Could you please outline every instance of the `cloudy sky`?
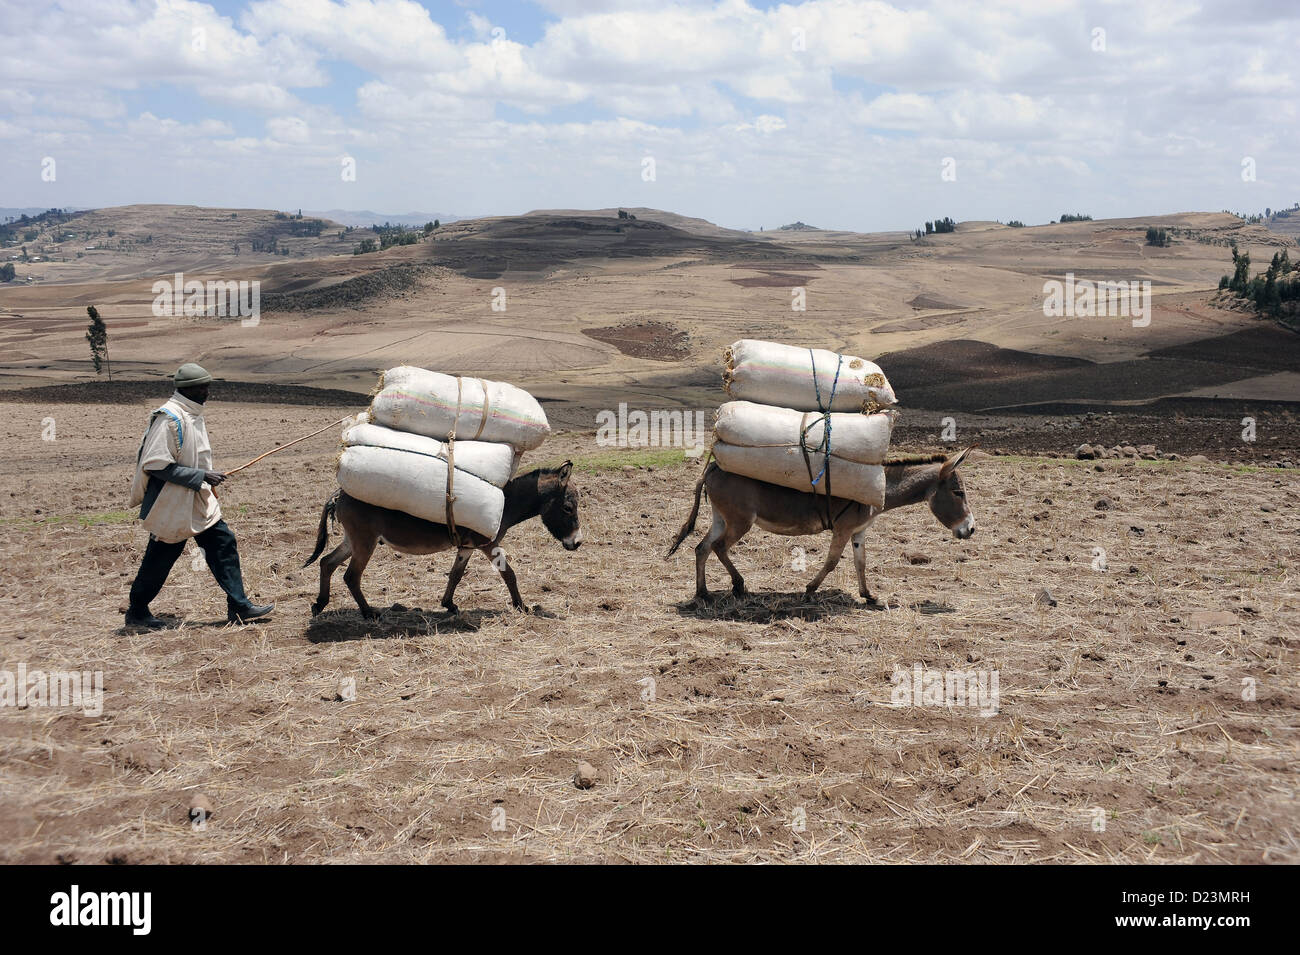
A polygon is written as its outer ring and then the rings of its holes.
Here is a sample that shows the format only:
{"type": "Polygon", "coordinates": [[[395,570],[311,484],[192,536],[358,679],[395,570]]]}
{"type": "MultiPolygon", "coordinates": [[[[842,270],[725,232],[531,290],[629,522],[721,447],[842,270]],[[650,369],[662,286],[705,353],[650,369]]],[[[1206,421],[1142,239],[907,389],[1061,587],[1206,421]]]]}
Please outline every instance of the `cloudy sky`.
{"type": "Polygon", "coordinates": [[[935,217],[1045,222],[1068,210],[1108,217],[1192,210],[1254,211],[1300,202],[1300,2],[990,0],[951,2],[580,0],[420,2],[413,0],[69,0],[0,0],[0,206],[100,206],[140,202],[479,215],[552,207],[654,206],[754,230],[800,219],[825,228],[908,229],[935,217]],[[1246,158],[1253,160],[1254,181],[1242,178],[1246,158]]]}

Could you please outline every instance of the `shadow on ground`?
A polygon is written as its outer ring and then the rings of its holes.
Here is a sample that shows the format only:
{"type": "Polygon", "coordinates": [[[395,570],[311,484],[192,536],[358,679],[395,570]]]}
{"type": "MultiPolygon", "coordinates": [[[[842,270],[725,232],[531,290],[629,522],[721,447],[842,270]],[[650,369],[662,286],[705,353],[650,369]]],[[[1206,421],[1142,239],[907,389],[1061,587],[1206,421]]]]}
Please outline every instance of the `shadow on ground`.
{"type": "MultiPolygon", "coordinates": [[[[390,607],[380,609],[378,618],[365,619],[356,608],[328,610],[312,618],[304,634],[311,643],[327,643],[366,639],[381,639],[435,635],[442,633],[475,632],[490,620],[518,612],[510,608],[460,610],[454,615],[441,608],[428,610],[395,604],[390,607]]],[[[546,610],[540,605],[534,605],[527,613],[541,618],[558,619],[557,615],[546,610]]]]}
{"type": "Polygon", "coordinates": [[[796,592],[752,593],[739,597],[730,594],[716,595],[712,602],[704,603],[694,599],[679,602],[673,605],[681,616],[705,620],[717,620],[765,624],[784,619],[816,620],[848,613],[885,610],[885,605],[868,603],[840,590],[823,590],[810,596],[803,589],[796,592]]]}

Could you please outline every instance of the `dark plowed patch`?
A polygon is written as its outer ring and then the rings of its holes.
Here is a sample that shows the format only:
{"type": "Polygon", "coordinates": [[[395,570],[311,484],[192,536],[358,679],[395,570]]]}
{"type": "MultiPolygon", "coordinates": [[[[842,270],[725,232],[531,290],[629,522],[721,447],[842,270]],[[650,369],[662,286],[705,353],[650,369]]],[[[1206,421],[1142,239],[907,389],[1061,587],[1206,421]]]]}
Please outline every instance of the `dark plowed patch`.
{"type": "MultiPolygon", "coordinates": [[[[17,389],[0,390],[0,402],[37,402],[59,404],[134,404],[165,401],[172,391],[169,380],[159,378],[150,380],[123,380],[39,386],[17,389]]],[[[318,406],[356,406],[359,410],[369,405],[368,394],[336,389],[325,389],[302,386],[226,381],[218,379],[213,384],[211,402],[234,402],[318,406]]]]}
{"type": "Polygon", "coordinates": [[[426,267],[403,264],[387,268],[321,288],[315,288],[302,291],[288,291],[265,293],[261,296],[262,311],[307,311],[326,308],[357,307],[380,299],[407,294],[419,286],[422,273],[428,271],[426,267]]]}
{"type": "Polygon", "coordinates": [[[880,357],[879,362],[887,371],[891,384],[901,393],[904,388],[912,390],[949,382],[999,379],[1041,372],[1058,372],[1068,369],[1091,367],[1094,363],[1083,359],[1037,354],[1002,348],[974,340],[954,340],[896,352],[880,357]]]}
{"type": "Polygon", "coordinates": [[[934,297],[920,294],[911,299],[908,303],[912,308],[920,310],[929,310],[933,309],[942,310],[954,310],[966,308],[968,306],[946,302],[934,297]]]}
{"type": "MultiPolygon", "coordinates": [[[[1244,350],[1276,348],[1285,357],[1281,343],[1265,331],[1259,342],[1231,342],[1221,356],[1216,345],[1237,337],[1232,335],[1169,349],[1139,359],[1099,364],[1075,358],[1027,353],[967,340],[937,343],[884,356],[879,360],[904,405],[911,407],[956,412],[1065,413],[1108,408],[1115,402],[1136,403],[1153,402],[1188,391],[1255,377],[1262,370],[1273,370],[1270,358],[1236,355],[1244,350]]],[[[1296,367],[1296,358],[1281,358],[1278,367],[1296,367]]]]}
{"type": "Polygon", "coordinates": [[[815,277],[769,271],[762,275],[728,280],[734,284],[744,287],[780,287],[787,288],[807,286],[815,277]]]}
{"type": "Polygon", "coordinates": [[[689,356],[689,336],[684,332],[666,323],[648,322],[600,328],[582,329],[583,334],[596,340],[613,345],[626,355],[660,361],[679,361],[689,356]]]}
{"type": "Polygon", "coordinates": [[[728,268],[737,269],[745,269],[755,271],[822,271],[822,266],[814,262],[804,261],[792,261],[788,262],[782,261],[778,265],[766,266],[760,263],[745,263],[732,265],[728,268]]]}
{"type": "Polygon", "coordinates": [[[1216,338],[1208,338],[1150,352],[1147,357],[1205,361],[1268,372],[1279,371],[1292,371],[1300,369],[1300,334],[1275,325],[1263,324],[1216,338]]]}

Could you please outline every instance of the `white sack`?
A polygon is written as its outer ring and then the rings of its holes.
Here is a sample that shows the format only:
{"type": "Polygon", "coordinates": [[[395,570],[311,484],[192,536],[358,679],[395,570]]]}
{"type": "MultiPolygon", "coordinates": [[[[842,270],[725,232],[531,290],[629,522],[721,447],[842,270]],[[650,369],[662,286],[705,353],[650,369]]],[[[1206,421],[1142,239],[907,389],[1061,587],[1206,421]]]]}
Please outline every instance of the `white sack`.
{"type": "MultiPolygon", "coordinates": [[[[804,458],[798,448],[766,447],[736,447],[719,440],[713,444],[713,454],[723,470],[788,488],[808,492],[813,491],[804,458]]],[[[884,506],[885,478],[883,466],[849,462],[832,458],[830,474],[832,497],[847,499],[878,508],[884,506]]],[[[814,476],[820,471],[824,455],[811,456],[814,476]]],[[[823,497],[826,492],[826,478],[824,474],[815,490],[823,497]]]]}
{"type": "Polygon", "coordinates": [[[539,446],[550,432],[549,424],[539,403],[528,393],[510,384],[471,377],[456,377],[409,366],[401,366],[384,372],[381,390],[375,395],[370,408],[370,421],[386,427],[444,440],[455,426],[457,441],[483,441],[507,444],[519,451],[530,450],[539,446]],[[461,413],[457,417],[458,396],[461,413]]]}
{"type": "MultiPolygon", "coordinates": [[[[805,443],[810,450],[821,445],[825,430],[825,417],[815,412],[802,412],[744,401],[732,401],[722,405],[716,418],[715,433],[718,439],[732,446],[799,448],[801,433],[807,428],[805,443]]],[[[893,412],[880,412],[875,414],[831,413],[830,450],[833,459],[866,464],[882,464],[887,456],[893,423],[893,412]]]]}
{"type": "Polygon", "coordinates": [[[756,340],[740,340],[731,345],[725,355],[724,387],[732,398],[804,411],[867,412],[897,403],[894,392],[880,368],[874,363],[855,356],[838,354],[820,349],[809,349],[756,340]],[[818,388],[823,404],[830,406],[818,409],[818,388]],[[816,388],[813,374],[814,360],[816,371],[816,388]],[[840,378],[835,384],[837,366],[840,378]],[[835,399],[831,404],[832,387],[835,399]]]}
{"type": "MultiPolygon", "coordinates": [[[[438,458],[396,449],[358,445],[345,448],[340,457],[337,476],[340,487],[349,495],[372,505],[398,510],[435,523],[446,524],[446,482],[448,469],[445,461],[438,458]]],[[[500,527],[504,506],[504,493],[484,480],[455,468],[453,485],[454,501],[453,513],[457,527],[470,529],[493,539],[500,527]]]]}
{"type": "MultiPolygon", "coordinates": [[[[516,454],[509,445],[480,441],[466,441],[456,440],[454,450],[455,466],[457,470],[466,472],[502,489],[513,475],[516,454]]],[[[357,424],[343,434],[342,442],[344,446],[365,446],[395,449],[447,460],[447,444],[436,439],[371,424],[357,424]]]]}

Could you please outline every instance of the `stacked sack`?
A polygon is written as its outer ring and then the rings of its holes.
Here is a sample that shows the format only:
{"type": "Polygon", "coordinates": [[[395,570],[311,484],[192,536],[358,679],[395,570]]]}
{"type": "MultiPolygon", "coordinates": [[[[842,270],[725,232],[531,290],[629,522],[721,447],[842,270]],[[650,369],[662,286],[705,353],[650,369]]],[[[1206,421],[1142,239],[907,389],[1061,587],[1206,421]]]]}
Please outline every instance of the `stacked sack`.
{"type": "Polygon", "coordinates": [[[511,479],[519,455],[540,445],[551,430],[538,401],[523,390],[506,383],[443,374],[404,365],[384,372],[369,410],[369,423],[358,424],[345,431],[338,466],[338,484],[350,496],[371,504],[400,511],[436,523],[471,529],[491,539],[499,532],[504,506],[503,487],[511,479]]]}
{"type": "Polygon", "coordinates": [[[713,454],[723,470],[793,489],[854,500],[870,506],[883,507],[885,491],[884,465],[892,432],[894,414],[886,409],[896,403],[895,395],[879,366],[858,357],[755,340],[740,340],[727,349],[724,387],[733,400],[722,405],[717,414],[713,454]]]}

